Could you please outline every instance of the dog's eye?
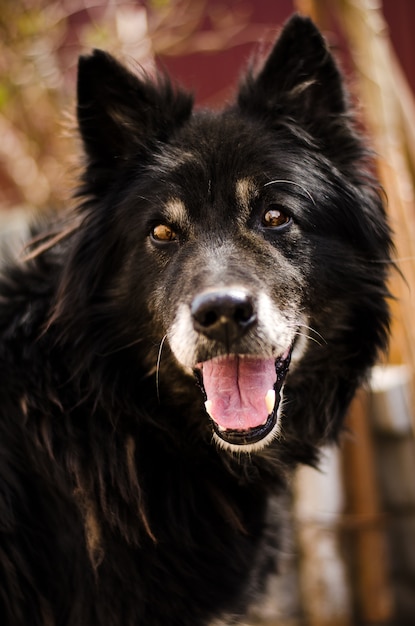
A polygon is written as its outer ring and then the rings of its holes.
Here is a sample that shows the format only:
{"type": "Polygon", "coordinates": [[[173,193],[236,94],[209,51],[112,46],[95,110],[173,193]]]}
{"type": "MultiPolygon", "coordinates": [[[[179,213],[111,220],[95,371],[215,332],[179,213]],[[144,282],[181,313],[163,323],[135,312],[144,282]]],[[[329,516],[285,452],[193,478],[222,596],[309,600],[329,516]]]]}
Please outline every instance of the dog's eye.
{"type": "Polygon", "coordinates": [[[167,224],[159,224],[152,229],[151,234],[152,239],[156,242],[165,243],[175,242],[178,241],[177,235],[173,229],[167,224]]]}
{"type": "Polygon", "coordinates": [[[291,217],[286,214],[278,205],[272,205],[264,214],[262,220],[263,225],[268,228],[278,229],[287,224],[291,221],[291,217]]]}

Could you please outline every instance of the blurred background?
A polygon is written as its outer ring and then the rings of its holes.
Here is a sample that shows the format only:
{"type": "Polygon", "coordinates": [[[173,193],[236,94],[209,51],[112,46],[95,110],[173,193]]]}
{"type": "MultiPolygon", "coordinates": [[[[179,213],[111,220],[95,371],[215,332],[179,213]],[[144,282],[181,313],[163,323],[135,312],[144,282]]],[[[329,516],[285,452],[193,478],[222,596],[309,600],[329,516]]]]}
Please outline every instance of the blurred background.
{"type": "Polygon", "coordinates": [[[413,93],[415,86],[415,3],[410,0],[128,0],[0,0],[0,236],[7,240],[23,228],[31,214],[68,206],[76,182],[78,150],[74,119],[77,56],[99,46],[125,59],[134,59],[150,70],[157,65],[168,70],[176,79],[194,91],[197,104],[217,107],[230,98],[241,71],[253,50],[265,49],[275,38],[281,25],[294,10],[311,15],[324,33],[344,69],[362,123],[378,155],[377,168],[388,198],[390,220],[395,233],[398,264],[405,280],[395,271],[391,279],[391,289],[397,299],[392,304],[394,321],[390,354],[373,371],[371,383],[357,395],[350,412],[347,431],[340,450],[326,450],[320,472],[302,468],[294,479],[287,536],[280,575],[271,577],[267,598],[251,611],[249,624],[284,626],[351,626],[368,625],[413,626],[415,622],[415,443],[414,378],[415,356],[415,107],[413,93]]]}

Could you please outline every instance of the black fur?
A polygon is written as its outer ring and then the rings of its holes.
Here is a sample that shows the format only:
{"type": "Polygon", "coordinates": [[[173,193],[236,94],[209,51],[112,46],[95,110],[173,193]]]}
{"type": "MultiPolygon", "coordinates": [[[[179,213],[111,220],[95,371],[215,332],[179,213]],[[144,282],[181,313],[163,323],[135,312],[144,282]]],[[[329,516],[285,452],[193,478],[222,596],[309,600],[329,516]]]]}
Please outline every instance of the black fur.
{"type": "MultiPolygon", "coordinates": [[[[371,176],[366,148],[353,126],[340,74],[318,31],[307,18],[292,17],[262,68],[243,79],[236,102],[220,112],[192,111],[192,98],[163,79],[138,78],[100,50],[79,60],[78,119],[86,156],[78,211],[64,223],[49,228],[25,258],[5,268],[0,285],[0,623],[6,626],[201,626],[221,617],[241,614],[255,592],[262,588],[262,575],[278,543],[280,518],[271,519],[269,497],[284,494],[287,476],[299,462],[315,463],[320,444],[337,438],[346,409],[356,389],[387,342],[389,317],[385,281],[392,244],[377,183],[371,176]],[[304,351],[285,381],[280,437],[251,455],[218,449],[203,404],[203,392],[187,363],[179,364],[170,346],[180,305],[188,306],[199,290],[217,285],[247,284],[254,295],[263,291],[279,309],[306,316],[309,328],[298,327],[298,334],[309,335],[304,351]],[[189,219],[171,225],[177,236],[170,244],[150,237],[153,228],[166,222],[164,206],[179,199],[189,219]],[[278,230],[265,228],[261,217],[268,206],[281,208],[291,217],[288,226],[278,230]],[[244,224],[234,190],[238,180],[254,181],[255,185],[244,224]],[[270,538],[269,523],[274,525],[277,544],[270,538]],[[224,266],[214,270],[216,254],[224,266]]],[[[250,342],[264,342],[251,331],[240,340],[240,351],[202,337],[185,347],[204,360],[229,352],[254,353],[250,342]]]]}

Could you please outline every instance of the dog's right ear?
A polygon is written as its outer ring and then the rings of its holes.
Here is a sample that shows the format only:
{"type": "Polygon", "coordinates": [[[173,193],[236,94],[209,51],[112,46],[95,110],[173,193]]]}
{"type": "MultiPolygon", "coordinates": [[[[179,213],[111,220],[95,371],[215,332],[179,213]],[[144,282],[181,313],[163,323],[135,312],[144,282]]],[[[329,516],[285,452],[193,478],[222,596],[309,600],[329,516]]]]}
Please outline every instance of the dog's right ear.
{"type": "Polygon", "coordinates": [[[131,157],[145,151],[153,141],[162,141],[167,139],[172,130],[187,120],[191,113],[193,102],[192,96],[186,92],[175,90],[166,77],[156,77],[153,81],[146,77],[140,78],[128,70],[109,54],[96,49],[92,55],[80,57],[78,68],[78,90],[77,115],[80,132],[89,161],[89,167],[97,167],[104,170],[116,168],[131,157]]]}

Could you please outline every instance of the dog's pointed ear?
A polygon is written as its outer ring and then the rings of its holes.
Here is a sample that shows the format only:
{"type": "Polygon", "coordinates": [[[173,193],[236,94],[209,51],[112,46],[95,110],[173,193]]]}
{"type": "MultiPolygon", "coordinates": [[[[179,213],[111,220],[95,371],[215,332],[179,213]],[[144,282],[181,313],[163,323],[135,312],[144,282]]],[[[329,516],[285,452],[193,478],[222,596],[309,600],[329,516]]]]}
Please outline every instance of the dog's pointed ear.
{"type": "Polygon", "coordinates": [[[154,140],[162,141],[167,139],[173,128],[179,126],[190,116],[193,102],[192,96],[186,92],[175,90],[167,79],[159,78],[155,81],[138,77],[123,66],[112,55],[96,49],[91,55],[80,57],[78,66],[77,115],[79,128],[90,166],[109,167],[113,168],[135,154],[140,153],[154,140]]]}
{"type": "Polygon", "coordinates": [[[241,86],[238,99],[240,108],[252,114],[276,121],[282,115],[290,117],[308,126],[319,124],[329,116],[343,114],[348,107],[342,79],[334,59],[328,48],[324,39],[312,21],[308,18],[295,14],[286,24],[259,74],[255,76],[250,72],[241,86]]]}

